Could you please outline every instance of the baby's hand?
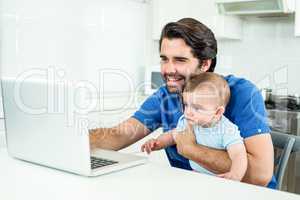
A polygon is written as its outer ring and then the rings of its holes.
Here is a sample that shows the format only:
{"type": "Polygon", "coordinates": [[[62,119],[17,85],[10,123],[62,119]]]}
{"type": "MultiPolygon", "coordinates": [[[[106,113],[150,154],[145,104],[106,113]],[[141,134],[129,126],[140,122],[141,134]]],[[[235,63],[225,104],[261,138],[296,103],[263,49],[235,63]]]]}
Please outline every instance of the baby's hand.
{"type": "Polygon", "coordinates": [[[151,151],[159,150],[163,148],[161,142],[159,140],[155,139],[151,139],[149,140],[141,146],[141,151],[144,152],[146,151],[148,155],[149,154],[151,153],[151,151]]]}
{"type": "Polygon", "coordinates": [[[217,175],[218,177],[232,180],[237,181],[241,181],[242,177],[236,173],[231,172],[227,172],[227,173],[217,175]]]}

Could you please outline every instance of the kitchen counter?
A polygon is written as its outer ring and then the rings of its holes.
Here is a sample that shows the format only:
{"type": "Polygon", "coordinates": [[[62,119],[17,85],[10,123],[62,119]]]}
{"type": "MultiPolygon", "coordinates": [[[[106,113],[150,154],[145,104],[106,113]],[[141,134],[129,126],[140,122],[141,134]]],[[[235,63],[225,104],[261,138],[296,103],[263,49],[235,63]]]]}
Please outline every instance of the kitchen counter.
{"type": "Polygon", "coordinates": [[[147,164],[131,168],[117,172],[97,177],[91,178],[83,177],[17,160],[9,157],[5,149],[0,149],[0,184],[0,199],[10,200],[21,199],[27,199],[34,200],[41,199],[45,200],[64,199],[127,199],[134,200],[141,199],[148,200],[182,199],[197,200],[200,198],[205,199],[218,200],[232,198],[247,200],[263,200],[267,199],[278,200],[299,200],[300,196],[293,194],[247,184],[236,182],[194,172],[160,165],[154,161],[150,160],[147,164]]]}

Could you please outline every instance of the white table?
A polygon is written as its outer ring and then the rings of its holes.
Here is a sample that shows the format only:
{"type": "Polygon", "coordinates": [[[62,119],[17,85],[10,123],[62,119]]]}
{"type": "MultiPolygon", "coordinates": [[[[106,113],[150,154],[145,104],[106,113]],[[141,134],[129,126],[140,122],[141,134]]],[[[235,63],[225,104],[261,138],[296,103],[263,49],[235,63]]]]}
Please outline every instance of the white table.
{"type": "Polygon", "coordinates": [[[240,183],[200,174],[193,172],[168,167],[151,161],[147,164],[98,177],[90,178],[79,176],[32,164],[11,158],[7,154],[6,149],[2,148],[0,151],[0,200],[25,199],[33,200],[38,199],[48,200],[63,199],[101,199],[105,200],[118,199],[128,199],[132,200],[139,199],[146,199],[153,200],[162,199],[166,200],[171,199],[180,199],[184,200],[197,199],[231,199],[252,200],[264,199],[277,200],[300,199],[300,196],[268,189],[251,185],[240,183]]]}

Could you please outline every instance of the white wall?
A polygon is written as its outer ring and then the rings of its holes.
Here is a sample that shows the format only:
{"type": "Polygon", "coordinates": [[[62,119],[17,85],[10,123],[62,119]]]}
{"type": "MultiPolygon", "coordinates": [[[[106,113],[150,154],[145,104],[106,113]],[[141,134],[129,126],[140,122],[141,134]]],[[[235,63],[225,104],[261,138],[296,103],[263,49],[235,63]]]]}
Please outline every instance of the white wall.
{"type": "MultiPolygon", "coordinates": [[[[38,0],[0,0],[0,59],[1,77],[16,77],[33,68],[45,70],[51,67],[54,69],[61,69],[65,71],[64,78],[74,80],[87,80],[98,85],[99,79],[99,71],[105,69],[114,70],[114,74],[110,73],[106,73],[104,77],[104,88],[105,93],[120,93],[124,94],[131,92],[130,89],[135,88],[143,81],[144,75],[144,69],[147,64],[146,49],[147,41],[150,41],[150,31],[147,31],[147,23],[149,10],[148,5],[138,0],[38,0]],[[119,71],[124,75],[116,74],[115,71],[119,71]],[[129,80],[124,77],[125,74],[129,80]]],[[[3,120],[0,119],[0,136],[3,135],[2,126],[3,120]]]]}
{"type": "MultiPolygon", "coordinates": [[[[134,87],[135,87],[142,81],[144,68],[146,64],[145,46],[146,44],[146,32],[147,4],[134,0],[81,0],[77,1],[69,0],[44,0],[40,1],[32,0],[0,0],[2,20],[1,27],[1,63],[3,76],[15,76],[31,68],[37,68],[44,69],[50,66],[64,69],[68,79],[97,81],[99,69],[109,69],[120,70],[129,76],[134,87]]],[[[110,92],[119,91],[129,91],[128,81],[116,75],[106,75],[105,80],[105,90],[110,92]]]]}
{"type": "Polygon", "coordinates": [[[300,38],[294,36],[294,21],[293,17],[287,17],[283,18],[249,18],[244,21],[244,35],[242,41],[219,41],[219,56],[221,59],[217,69],[218,72],[226,74],[230,74],[230,73],[245,77],[253,81],[260,87],[271,87],[279,94],[292,94],[296,93],[300,94],[300,85],[298,81],[300,72],[300,38]]]}
{"type": "MultiPolygon", "coordinates": [[[[277,93],[284,94],[292,94],[296,93],[300,94],[300,84],[298,83],[300,71],[300,38],[294,36],[294,21],[293,17],[287,17],[283,18],[249,18],[245,19],[243,27],[244,31],[243,40],[224,40],[218,41],[218,64],[215,71],[222,74],[234,74],[249,79],[257,84],[259,88],[269,87],[273,88],[277,93]]],[[[151,48],[152,59],[151,64],[154,65],[159,63],[158,42],[153,42],[151,48]]]]}

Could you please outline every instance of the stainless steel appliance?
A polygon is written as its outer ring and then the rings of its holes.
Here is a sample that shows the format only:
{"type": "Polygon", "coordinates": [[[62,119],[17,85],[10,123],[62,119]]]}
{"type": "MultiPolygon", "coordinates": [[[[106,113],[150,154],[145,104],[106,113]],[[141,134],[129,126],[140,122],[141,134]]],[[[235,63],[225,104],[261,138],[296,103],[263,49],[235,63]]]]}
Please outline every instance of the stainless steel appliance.
{"type": "MultiPolygon", "coordinates": [[[[299,101],[297,96],[281,96],[271,95],[271,98],[266,99],[266,104],[270,126],[271,126],[272,130],[283,132],[287,134],[300,135],[300,106],[299,101]]],[[[287,191],[296,193],[300,194],[300,155],[298,152],[297,154],[293,153],[290,158],[283,185],[287,191]]]]}

